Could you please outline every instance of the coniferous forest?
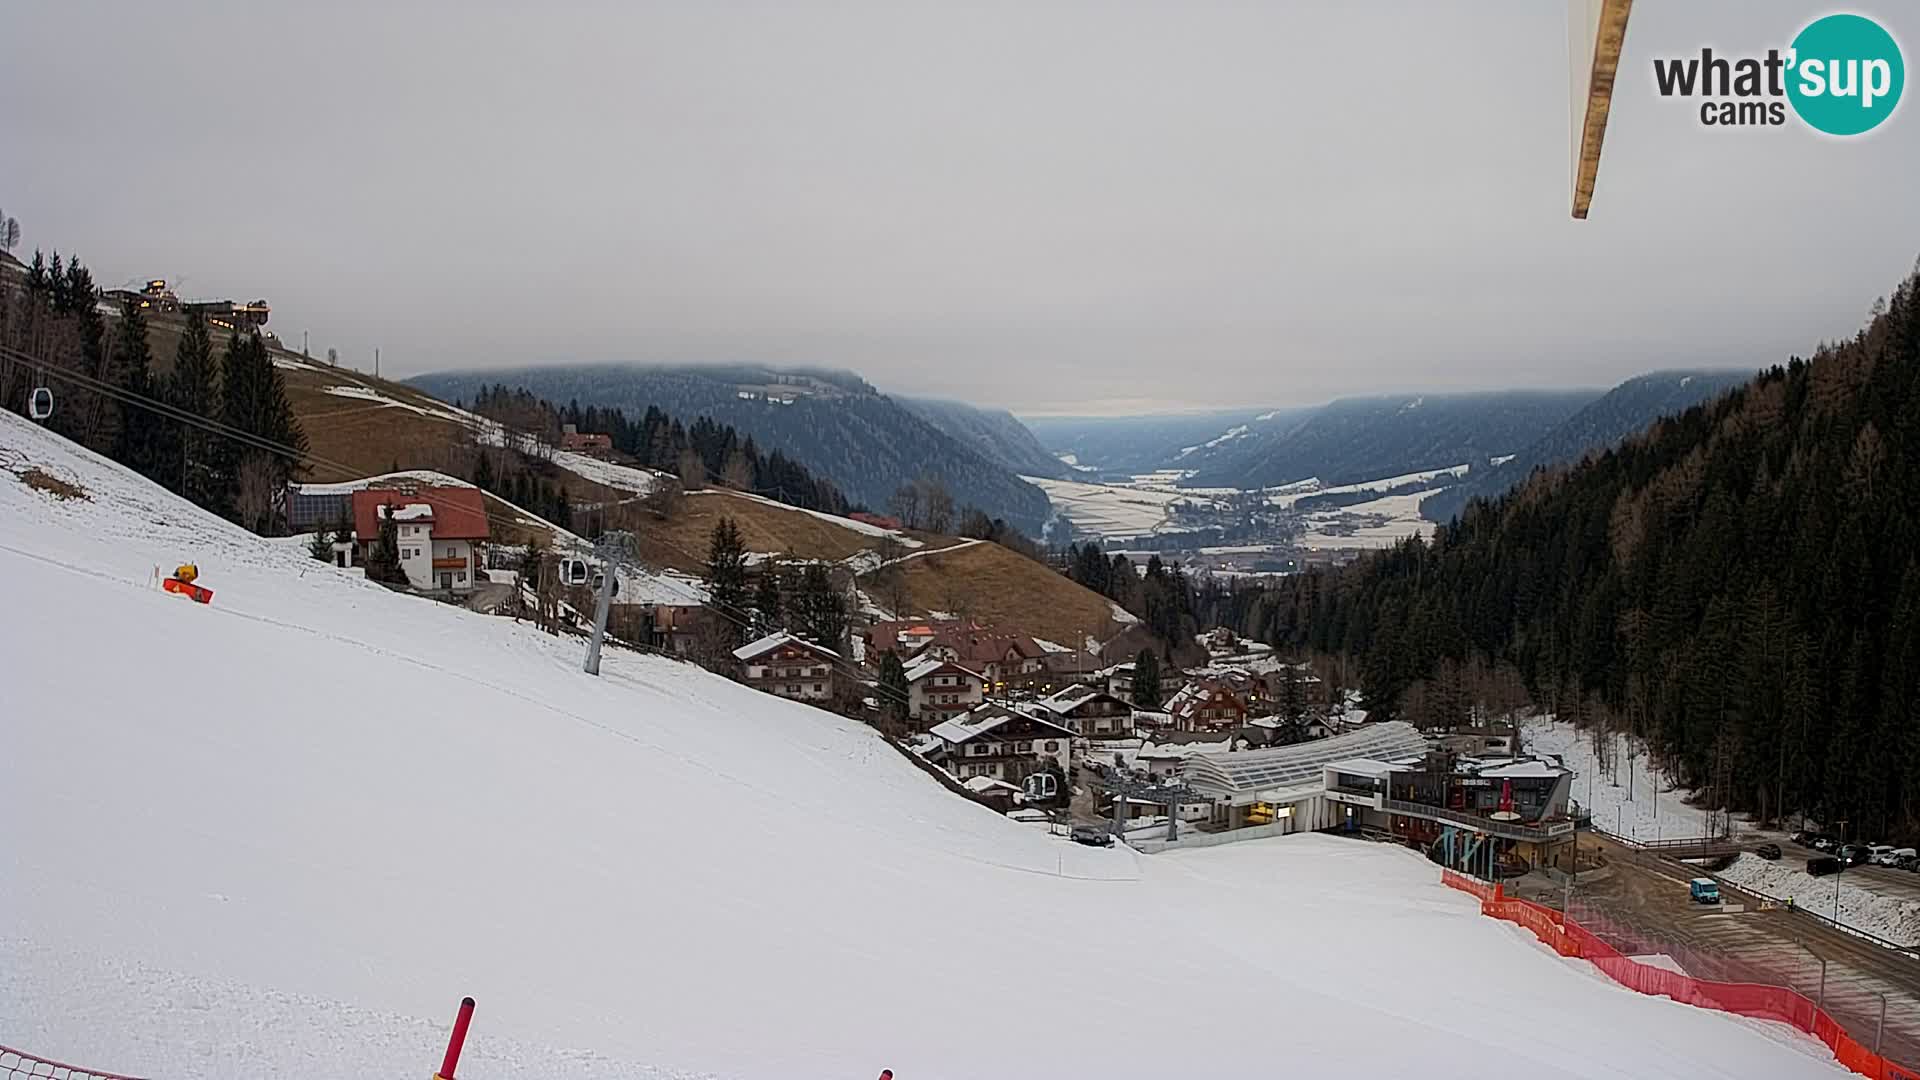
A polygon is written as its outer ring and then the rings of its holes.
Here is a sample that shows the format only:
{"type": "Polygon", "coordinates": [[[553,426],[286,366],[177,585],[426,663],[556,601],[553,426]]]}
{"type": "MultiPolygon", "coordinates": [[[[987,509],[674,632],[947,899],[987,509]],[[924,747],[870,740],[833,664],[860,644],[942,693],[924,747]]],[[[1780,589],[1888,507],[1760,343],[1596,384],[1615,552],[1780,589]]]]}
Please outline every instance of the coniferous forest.
{"type": "Polygon", "coordinates": [[[1475,501],[1429,542],[1410,541],[1341,570],[1305,572],[1271,588],[1202,592],[1202,612],[1268,641],[1348,656],[1371,709],[1439,723],[1463,722],[1473,702],[1464,672],[1514,669],[1535,704],[1576,720],[1642,735],[1676,783],[1702,790],[1718,804],[1770,817],[1801,814],[1876,835],[1913,837],[1920,829],[1920,405],[1920,298],[1916,272],[1880,303],[1857,335],[1777,367],[1568,470],[1540,471],[1503,498],[1475,501]]]}

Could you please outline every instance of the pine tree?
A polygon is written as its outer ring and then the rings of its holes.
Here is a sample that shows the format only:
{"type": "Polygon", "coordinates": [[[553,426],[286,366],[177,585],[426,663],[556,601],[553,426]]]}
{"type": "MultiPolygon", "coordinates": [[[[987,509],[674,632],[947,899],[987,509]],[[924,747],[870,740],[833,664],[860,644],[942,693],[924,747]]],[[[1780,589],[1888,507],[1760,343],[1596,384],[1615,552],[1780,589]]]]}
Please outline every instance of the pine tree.
{"type": "Polygon", "coordinates": [[[879,668],[878,689],[882,710],[900,730],[904,730],[910,718],[910,689],[903,663],[895,652],[889,649],[882,655],[879,668]]]}
{"type": "Polygon", "coordinates": [[[365,574],[369,580],[397,585],[408,585],[409,580],[401,563],[398,544],[398,526],[387,508],[381,507],[378,513],[378,529],[376,541],[365,563],[365,574]]]}
{"type": "Polygon", "coordinates": [[[731,516],[723,516],[715,526],[710,536],[709,554],[704,578],[709,597],[708,607],[713,610],[718,625],[722,627],[725,638],[737,645],[741,634],[740,622],[746,614],[748,606],[745,549],[737,525],[731,516]]]}
{"type": "Polygon", "coordinates": [[[146,321],[137,301],[127,298],[122,301],[120,319],[114,343],[119,388],[126,396],[120,407],[120,421],[115,431],[110,456],[145,476],[168,485],[169,461],[163,460],[163,430],[167,422],[144,401],[158,396],[152,375],[146,321]]]}
{"type": "MultiPolygon", "coordinates": [[[[167,384],[167,399],[175,408],[194,416],[211,420],[220,415],[220,381],[205,317],[195,313],[188,318],[186,329],[176,349],[174,367],[167,384]]],[[[177,444],[179,459],[173,470],[180,493],[194,504],[223,516],[229,513],[231,478],[221,475],[221,462],[228,457],[223,450],[224,439],[198,426],[182,423],[177,444]]]]}
{"type": "Polygon", "coordinates": [[[758,579],[753,602],[755,632],[761,636],[766,636],[782,628],[785,624],[781,593],[776,567],[769,563],[763,567],[758,579]]]}
{"type": "Polygon", "coordinates": [[[802,573],[798,601],[798,620],[802,635],[827,648],[838,650],[843,647],[847,629],[847,615],[845,599],[833,586],[826,567],[820,563],[809,563],[802,573]]]}
{"type": "Polygon", "coordinates": [[[1142,649],[1135,658],[1131,697],[1133,704],[1143,709],[1156,710],[1160,707],[1160,664],[1158,656],[1150,649],[1142,649]]]}
{"type": "Polygon", "coordinates": [[[334,534],[327,528],[323,526],[317,530],[309,544],[309,553],[315,560],[332,563],[333,559],[332,547],[334,534]]]}

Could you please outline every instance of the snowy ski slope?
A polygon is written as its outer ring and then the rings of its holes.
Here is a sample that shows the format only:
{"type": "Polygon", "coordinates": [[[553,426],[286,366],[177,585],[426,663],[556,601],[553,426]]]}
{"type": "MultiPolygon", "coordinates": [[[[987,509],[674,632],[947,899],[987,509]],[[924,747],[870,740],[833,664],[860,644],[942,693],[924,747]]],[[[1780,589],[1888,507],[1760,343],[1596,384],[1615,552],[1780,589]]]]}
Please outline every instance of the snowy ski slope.
{"type": "Polygon", "coordinates": [[[903,1080],[994,1077],[1371,1076],[1730,1078],[1842,1076],[1819,1045],[1784,1031],[1631,994],[1478,912],[1406,850],[1310,836],[1158,856],[1077,847],[948,795],[861,727],[659,658],[611,654],[598,681],[578,673],[579,646],[502,621],[391,593],[204,515],[115,467],[7,414],[0,417],[0,657],[0,761],[0,1041],[59,1059],[150,1077],[428,1076],[458,997],[481,1002],[461,1078],[700,1076],[866,1080],[888,1066],[903,1080]],[[216,599],[203,608],[149,586],[152,567],[196,559],[216,599]],[[18,481],[32,467],[84,487],[88,499],[61,500],[18,481]]]}

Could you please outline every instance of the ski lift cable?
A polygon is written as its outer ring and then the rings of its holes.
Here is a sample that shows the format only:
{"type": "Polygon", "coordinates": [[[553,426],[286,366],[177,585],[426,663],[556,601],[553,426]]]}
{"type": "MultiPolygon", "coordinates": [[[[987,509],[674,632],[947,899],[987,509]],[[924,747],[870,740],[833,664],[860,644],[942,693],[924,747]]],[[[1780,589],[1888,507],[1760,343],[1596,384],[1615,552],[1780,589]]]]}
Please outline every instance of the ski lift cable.
{"type": "MultiPolygon", "coordinates": [[[[267,438],[182,409],[167,402],[99,380],[56,364],[44,364],[45,369],[61,378],[134,406],[243,444],[299,462],[303,460],[349,474],[359,471],[339,462],[267,438]]],[[[657,581],[745,629],[752,629],[750,613],[702,597],[668,576],[660,575],[657,581]]],[[[840,659],[833,664],[855,681],[864,681],[865,673],[840,659]]],[[[30,363],[43,363],[25,353],[7,346],[0,346],[0,352],[30,363]]],[[[486,511],[487,521],[519,528],[520,522],[486,511]]],[[[691,558],[698,557],[665,537],[656,538],[691,558]]],[[[448,505],[445,509],[465,514],[475,513],[467,508],[448,505]]],[[[897,691],[887,695],[898,699],[897,691]]]]}
{"type": "MultiPolygon", "coordinates": [[[[117,386],[58,365],[42,365],[57,377],[129,404],[242,444],[299,462],[308,462],[330,468],[349,475],[359,472],[357,468],[270,439],[182,409],[170,403],[117,386]]],[[[488,510],[485,517],[494,524],[517,526],[521,523],[488,510]]],[[[10,354],[27,362],[36,362],[25,354],[5,346],[0,346],[0,354],[10,354]]],[[[471,515],[475,512],[463,507],[448,505],[443,509],[456,513],[471,515]]]]}

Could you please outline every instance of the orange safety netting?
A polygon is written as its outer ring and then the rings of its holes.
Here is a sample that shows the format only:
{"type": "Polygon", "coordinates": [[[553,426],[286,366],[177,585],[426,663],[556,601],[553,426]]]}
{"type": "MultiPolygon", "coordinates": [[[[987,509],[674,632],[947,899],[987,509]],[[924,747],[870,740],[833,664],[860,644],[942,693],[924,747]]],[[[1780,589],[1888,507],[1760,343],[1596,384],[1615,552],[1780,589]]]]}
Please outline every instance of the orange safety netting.
{"type": "Polygon", "coordinates": [[[1641,993],[1666,997],[1690,1005],[1786,1023],[1821,1040],[1832,1049],[1838,1061],[1859,1074],[1879,1080],[1920,1080],[1920,1071],[1885,1059],[1851,1037],[1835,1019],[1798,991],[1779,986],[1706,980],[1636,962],[1558,911],[1526,900],[1504,897],[1496,887],[1451,870],[1442,870],[1442,883],[1480,898],[1482,914],[1521,925],[1562,956],[1584,959],[1620,984],[1641,993]]]}

